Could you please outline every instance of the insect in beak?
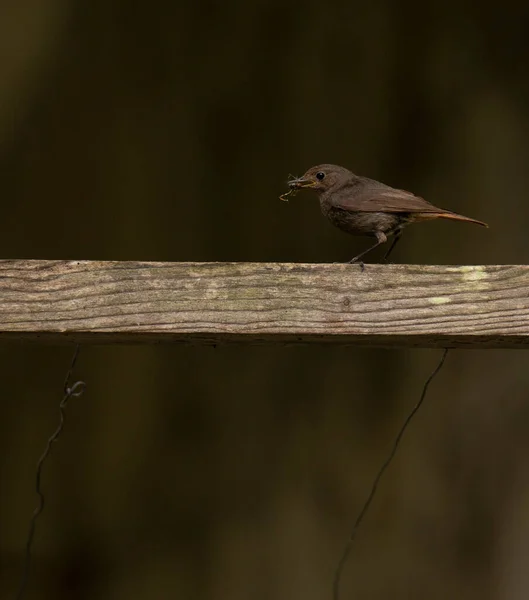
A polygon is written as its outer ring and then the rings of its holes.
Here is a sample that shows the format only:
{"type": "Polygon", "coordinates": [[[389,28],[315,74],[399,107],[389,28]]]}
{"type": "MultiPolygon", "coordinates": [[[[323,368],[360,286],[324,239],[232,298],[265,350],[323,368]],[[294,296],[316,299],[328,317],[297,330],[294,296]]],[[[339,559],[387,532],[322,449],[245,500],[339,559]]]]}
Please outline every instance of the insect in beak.
{"type": "Polygon", "coordinates": [[[297,193],[298,191],[297,186],[293,185],[292,184],[299,179],[295,176],[289,173],[289,178],[286,184],[290,187],[289,191],[283,194],[278,198],[283,201],[288,202],[288,201],[290,197],[294,197],[297,193]]]}
{"type": "Polygon", "coordinates": [[[300,178],[290,175],[289,176],[290,178],[287,183],[290,188],[290,190],[284,194],[280,195],[280,199],[284,201],[288,201],[289,197],[295,196],[300,189],[305,188],[312,187],[316,185],[316,181],[309,179],[300,178]]]}

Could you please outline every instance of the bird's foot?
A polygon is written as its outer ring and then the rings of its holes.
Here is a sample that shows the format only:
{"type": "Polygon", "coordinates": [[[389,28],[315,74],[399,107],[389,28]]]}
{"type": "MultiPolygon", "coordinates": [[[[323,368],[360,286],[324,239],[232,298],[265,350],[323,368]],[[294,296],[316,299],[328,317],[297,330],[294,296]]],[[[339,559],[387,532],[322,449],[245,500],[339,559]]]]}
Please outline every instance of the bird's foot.
{"type": "Polygon", "coordinates": [[[360,260],[356,257],[355,257],[349,261],[348,260],[348,264],[357,264],[360,266],[361,272],[364,272],[365,270],[365,266],[364,262],[360,260]]]}
{"type": "Polygon", "coordinates": [[[364,272],[365,268],[365,266],[364,262],[359,260],[355,258],[354,258],[344,263],[339,261],[335,261],[332,263],[330,264],[358,264],[360,267],[362,272],[364,272]]]}

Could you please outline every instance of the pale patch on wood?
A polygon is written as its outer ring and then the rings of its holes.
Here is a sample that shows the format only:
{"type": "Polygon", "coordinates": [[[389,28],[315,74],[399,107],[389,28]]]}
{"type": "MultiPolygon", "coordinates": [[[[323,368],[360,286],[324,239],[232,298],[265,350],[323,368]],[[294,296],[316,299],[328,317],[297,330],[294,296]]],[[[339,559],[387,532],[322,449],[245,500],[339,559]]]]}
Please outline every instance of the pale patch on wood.
{"type": "Polygon", "coordinates": [[[445,304],[451,302],[451,298],[449,297],[431,297],[433,298],[429,298],[429,302],[433,304],[438,305],[445,304]]]}

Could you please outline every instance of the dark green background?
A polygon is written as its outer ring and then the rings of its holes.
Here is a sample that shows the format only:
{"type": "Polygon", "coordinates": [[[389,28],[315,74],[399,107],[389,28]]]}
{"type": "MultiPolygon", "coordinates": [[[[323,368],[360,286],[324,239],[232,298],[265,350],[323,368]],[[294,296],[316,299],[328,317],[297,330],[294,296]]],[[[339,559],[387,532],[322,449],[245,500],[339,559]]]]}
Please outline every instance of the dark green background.
{"type": "MultiPolygon", "coordinates": [[[[91,0],[5,0],[0,7],[0,258],[344,262],[367,244],[333,229],[320,214],[316,198],[307,193],[286,204],[278,201],[287,177],[320,162],[333,162],[424,196],[433,203],[491,223],[490,230],[447,221],[409,228],[393,257],[398,262],[450,264],[528,263],[529,208],[529,6],[519,1],[485,5],[468,2],[421,3],[404,0],[363,2],[263,0],[226,2],[91,0]]],[[[43,472],[47,506],[38,524],[28,599],[99,599],[317,600],[329,598],[333,571],[352,524],[396,432],[441,351],[305,347],[206,348],[164,347],[82,347],[76,375],[88,383],[86,395],[70,403],[66,429],[43,472]]],[[[453,351],[407,436],[361,529],[344,577],[343,599],[526,599],[529,595],[529,403],[529,354],[522,351],[453,351]]],[[[36,461],[58,421],[58,403],[72,348],[6,344],[0,346],[0,598],[13,598],[21,572],[29,518],[36,502],[33,486],[36,461]]]]}

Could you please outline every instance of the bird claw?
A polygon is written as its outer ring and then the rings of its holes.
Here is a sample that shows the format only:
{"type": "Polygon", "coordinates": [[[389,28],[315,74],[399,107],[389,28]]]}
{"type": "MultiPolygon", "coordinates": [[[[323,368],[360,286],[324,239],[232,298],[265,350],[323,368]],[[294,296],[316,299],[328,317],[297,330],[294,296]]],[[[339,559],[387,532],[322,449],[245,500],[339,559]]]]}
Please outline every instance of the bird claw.
{"type": "Polygon", "coordinates": [[[364,262],[355,257],[349,261],[348,260],[348,264],[359,264],[362,273],[363,272],[365,271],[365,266],[364,262]]]}

